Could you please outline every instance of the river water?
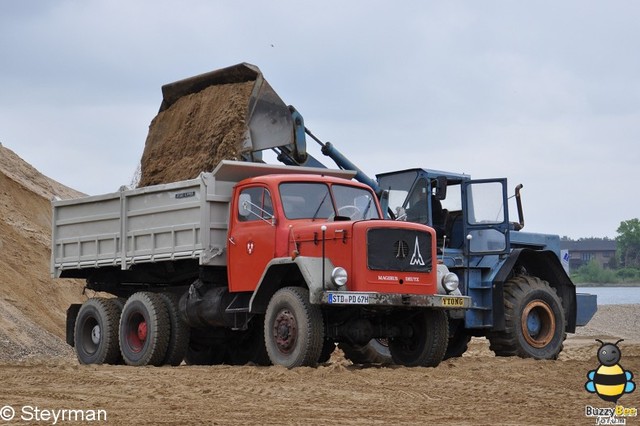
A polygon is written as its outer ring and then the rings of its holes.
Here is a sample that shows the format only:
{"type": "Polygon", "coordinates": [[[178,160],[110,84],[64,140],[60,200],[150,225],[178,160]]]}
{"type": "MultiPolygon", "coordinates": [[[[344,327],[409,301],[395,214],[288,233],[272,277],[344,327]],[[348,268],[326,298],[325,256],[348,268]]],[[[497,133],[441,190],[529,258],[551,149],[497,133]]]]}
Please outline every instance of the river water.
{"type": "Polygon", "coordinates": [[[640,304],[640,287],[610,287],[578,287],[576,291],[579,293],[585,293],[596,294],[598,299],[598,305],[623,304],[640,304]]]}

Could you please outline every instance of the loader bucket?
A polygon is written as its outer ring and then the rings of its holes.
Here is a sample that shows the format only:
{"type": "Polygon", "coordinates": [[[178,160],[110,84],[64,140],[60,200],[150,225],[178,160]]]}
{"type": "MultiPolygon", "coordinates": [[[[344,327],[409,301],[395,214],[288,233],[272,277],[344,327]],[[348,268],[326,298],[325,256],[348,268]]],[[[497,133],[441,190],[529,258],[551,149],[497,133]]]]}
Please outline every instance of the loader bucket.
{"type": "Polygon", "coordinates": [[[281,99],[265,79],[257,66],[246,63],[241,63],[236,65],[220,69],[167,84],[162,87],[163,100],[159,112],[163,111],[169,108],[182,97],[199,92],[211,86],[255,82],[248,101],[245,122],[247,127],[242,140],[238,142],[238,152],[244,154],[287,145],[295,146],[294,141],[294,122],[289,108],[281,99]]]}

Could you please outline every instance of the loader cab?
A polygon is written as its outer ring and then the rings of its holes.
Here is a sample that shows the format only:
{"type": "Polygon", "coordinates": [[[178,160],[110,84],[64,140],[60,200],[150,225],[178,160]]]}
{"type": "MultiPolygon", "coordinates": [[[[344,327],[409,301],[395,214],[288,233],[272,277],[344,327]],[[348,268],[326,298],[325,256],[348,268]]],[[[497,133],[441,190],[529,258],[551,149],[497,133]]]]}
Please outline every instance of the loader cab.
{"type": "Polygon", "coordinates": [[[389,215],[392,219],[420,223],[433,227],[436,231],[438,246],[462,251],[466,254],[504,254],[510,251],[509,234],[509,221],[507,203],[506,178],[473,180],[468,175],[425,169],[410,169],[402,171],[386,173],[377,175],[380,188],[389,193],[389,215]]]}

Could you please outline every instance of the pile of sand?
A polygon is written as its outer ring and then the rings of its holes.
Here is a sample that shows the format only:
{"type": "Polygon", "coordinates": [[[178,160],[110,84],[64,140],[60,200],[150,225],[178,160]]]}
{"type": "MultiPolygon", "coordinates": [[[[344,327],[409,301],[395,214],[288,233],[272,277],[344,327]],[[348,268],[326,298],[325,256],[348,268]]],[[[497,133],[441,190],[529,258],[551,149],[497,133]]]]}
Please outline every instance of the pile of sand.
{"type": "Polygon", "coordinates": [[[248,131],[246,122],[249,100],[254,82],[239,83],[211,86],[199,92],[180,98],[167,109],[159,113],[151,122],[141,162],[141,176],[138,186],[140,187],[195,178],[203,171],[212,171],[222,159],[239,159],[239,149],[248,131]]]}
{"type": "Polygon", "coordinates": [[[9,149],[0,146],[0,359],[20,359],[33,356],[65,356],[71,352],[64,342],[66,310],[70,304],[80,302],[87,298],[82,295],[84,282],[72,280],[53,280],[50,275],[51,213],[51,197],[70,198],[78,197],[82,194],[44,176],[9,149]]]}

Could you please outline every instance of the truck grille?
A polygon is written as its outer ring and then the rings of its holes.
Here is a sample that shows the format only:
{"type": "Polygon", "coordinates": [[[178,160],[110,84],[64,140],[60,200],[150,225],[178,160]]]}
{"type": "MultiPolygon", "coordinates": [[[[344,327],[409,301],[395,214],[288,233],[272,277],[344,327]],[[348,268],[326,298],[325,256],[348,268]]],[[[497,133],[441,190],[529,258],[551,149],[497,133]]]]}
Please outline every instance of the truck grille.
{"type": "Polygon", "coordinates": [[[414,230],[385,228],[383,229],[370,229],[367,233],[367,256],[369,269],[376,270],[418,272],[430,272],[432,268],[431,249],[431,237],[430,233],[414,230]]]}

